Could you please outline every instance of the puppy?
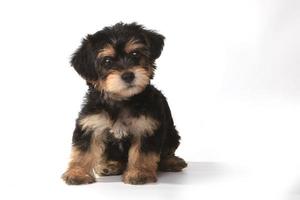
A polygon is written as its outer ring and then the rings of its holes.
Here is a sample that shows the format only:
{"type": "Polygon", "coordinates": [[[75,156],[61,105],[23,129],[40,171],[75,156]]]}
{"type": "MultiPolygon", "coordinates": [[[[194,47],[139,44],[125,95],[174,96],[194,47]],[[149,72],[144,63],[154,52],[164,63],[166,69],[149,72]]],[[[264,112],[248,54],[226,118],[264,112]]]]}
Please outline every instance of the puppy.
{"type": "Polygon", "coordinates": [[[128,24],[118,23],[86,37],[71,59],[71,64],[81,77],[87,81],[88,89],[82,109],[77,120],[72,140],[72,151],[70,163],[68,168],[61,178],[68,184],[85,184],[95,182],[95,173],[102,175],[114,175],[123,174],[123,182],[131,184],[141,184],[157,181],[157,170],[166,171],[180,171],[187,166],[186,161],[174,155],[179,143],[180,137],[175,127],[167,101],[163,94],[150,83],[155,71],[155,61],[160,55],[164,45],[164,37],[156,32],[146,29],[142,26],[135,23],[128,24]]]}

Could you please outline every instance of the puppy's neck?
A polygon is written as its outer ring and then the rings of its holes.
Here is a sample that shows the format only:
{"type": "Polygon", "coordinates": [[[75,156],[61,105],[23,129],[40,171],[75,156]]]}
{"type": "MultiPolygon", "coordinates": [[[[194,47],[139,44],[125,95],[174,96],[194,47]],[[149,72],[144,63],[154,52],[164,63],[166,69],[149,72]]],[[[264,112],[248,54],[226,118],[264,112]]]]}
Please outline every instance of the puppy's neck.
{"type": "Polygon", "coordinates": [[[104,91],[100,91],[93,87],[94,86],[89,85],[89,93],[92,93],[94,97],[95,100],[100,102],[101,104],[105,104],[105,105],[114,107],[117,106],[122,105],[127,102],[129,102],[133,99],[143,94],[149,85],[145,87],[145,89],[141,91],[141,92],[129,97],[123,97],[104,91]]]}
{"type": "Polygon", "coordinates": [[[107,104],[114,105],[124,101],[128,101],[131,97],[123,97],[116,95],[115,94],[104,91],[100,91],[99,94],[100,99],[107,104]]]}

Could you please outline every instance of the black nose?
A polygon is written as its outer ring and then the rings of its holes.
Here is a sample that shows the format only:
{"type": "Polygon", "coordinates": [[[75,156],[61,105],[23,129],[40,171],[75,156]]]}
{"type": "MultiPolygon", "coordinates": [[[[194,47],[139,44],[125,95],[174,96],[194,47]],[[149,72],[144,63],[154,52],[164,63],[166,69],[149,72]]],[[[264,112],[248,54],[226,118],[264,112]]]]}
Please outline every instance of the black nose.
{"type": "Polygon", "coordinates": [[[124,73],[123,73],[121,77],[125,82],[129,83],[133,81],[135,77],[134,73],[132,72],[126,72],[124,73]]]}

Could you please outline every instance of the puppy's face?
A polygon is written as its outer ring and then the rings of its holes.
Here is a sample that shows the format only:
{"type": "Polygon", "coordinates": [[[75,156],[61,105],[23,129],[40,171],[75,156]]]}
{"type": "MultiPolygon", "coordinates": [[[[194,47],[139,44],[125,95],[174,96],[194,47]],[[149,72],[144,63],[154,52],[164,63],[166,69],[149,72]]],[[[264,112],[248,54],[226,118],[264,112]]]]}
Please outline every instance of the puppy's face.
{"type": "Polygon", "coordinates": [[[88,35],[86,39],[83,40],[82,44],[72,57],[71,63],[78,73],[98,90],[119,98],[126,98],[132,96],[141,92],[149,83],[154,74],[155,67],[154,62],[159,57],[162,50],[164,37],[153,31],[146,30],[141,26],[134,23],[132,24],[124,24],[120,23],[111,27],[107,27],[93,35],[88,35]]]}

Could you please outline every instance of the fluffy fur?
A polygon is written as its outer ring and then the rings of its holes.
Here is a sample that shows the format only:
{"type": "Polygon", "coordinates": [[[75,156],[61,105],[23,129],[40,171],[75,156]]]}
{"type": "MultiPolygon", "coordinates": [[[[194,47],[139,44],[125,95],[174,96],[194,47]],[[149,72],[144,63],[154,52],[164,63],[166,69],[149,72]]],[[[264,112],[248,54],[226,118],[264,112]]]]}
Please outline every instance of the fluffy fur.
{"type": "Polygon", "coordinates": [[[87,36],[72,57],[71,64],[81,77],[85,79],[89,87],[82,109],[77,120],[73,136],[72,154],[68,169],[61,177],[69,184],[80,184],[91,183],[95,181],[94,173],[102,175],[110,175],[123,174],[123,182],[133,184],[140,184],[156,181],[156,170],[169,171],[179,171],[188,165],[183,159],[175,156],[175,151],[179,144],[180,137],[175,127],[167,101],[161,92],[151,85],[150,81],[153,77],[155,69],[155,60],[160,56],[164,43],[164,37],[155,31],[147,30],[142,26],[135,23],[129,24],[119,23],[110,27],[106,27],[92,35],[87,36]]]}

